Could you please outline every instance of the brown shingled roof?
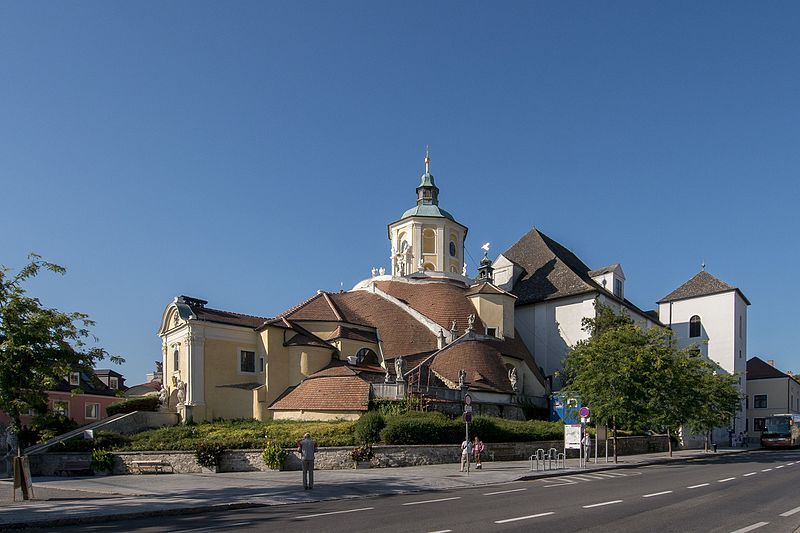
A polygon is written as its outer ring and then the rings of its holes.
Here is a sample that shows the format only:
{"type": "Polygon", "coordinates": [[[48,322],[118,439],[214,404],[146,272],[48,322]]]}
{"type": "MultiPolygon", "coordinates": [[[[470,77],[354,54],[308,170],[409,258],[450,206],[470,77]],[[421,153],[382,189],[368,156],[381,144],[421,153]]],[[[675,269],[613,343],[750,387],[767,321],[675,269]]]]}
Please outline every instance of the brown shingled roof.
{"type": "Polygon", "coordinates": [[[342,338],[366,342],[375,343],[377,342],[377,336],[375,332],[371,331],[366,331],[342,326],[338,326],[328,340],[333,340],[342,338]]]}
{"type": "Polygon", "coordinates": [[[705,296],[733,291],[737,291],[747,304],[751,304],[739,289],[724,282],[703,270],[663,298],[657,302],[658,304],[696,297],[705,296]]]}
{"type": "Polygon", "coordinates": [[[487,282],[483,282],[472,286],[464,293],[468,296],[479,294],[487,294],[506,295],[510,296],[515,299],[518,297],[510,293],[499,288],[492,284],[487,282]]]}
{"type": "Polygon", "coordinates": [[[781,371],[758,357],[753,357],[747,361],[746,380],[760,379],[781,378],[789,378],[788,374],[781,371]]]}
{"type": "Polygon", "coordinates": [[[370,384],[356,376],[325,376],[306,379],[295,388],[272,404],[268,409],[275,410],[299,410],[324,411],[367,411],[370,393],[370,384]]]}
{"type": "Polygon", "coordinates": [[[202,307],[192,307],[192,311],[198,320],[255,328],[261,325],[270,319],[268,318],[248,315],[232,312],[202,307]]]}
{"type": "Polygon", "coordinates": [[[458,383],[459,370],[464,368],[467,372],[467,384],[469,388],[508,393],[513,393],[506,368],[499,351],[489,343],[479,339],[456,342],[443,349],[434,356],[431,364],[431,368],[435,374],[453,383],[458,383]]]}
{"type": "Polygon", "coordinates": [[[465,296],[466,290],[465,286],[451,282],[435,281],[427,281],[419,283],[412,283],[392,280],[375,282],[376,287],[382,291],[406,303],[413,308],[438,324],[445,330],[450,330],[453,319],[456,323],[456,328],[459,333],[465,332],[468,322],[469,314],[476,314],[475,329],[479,331],[484,331],[484,326],[477,314],[475,309],[465,296]]]}

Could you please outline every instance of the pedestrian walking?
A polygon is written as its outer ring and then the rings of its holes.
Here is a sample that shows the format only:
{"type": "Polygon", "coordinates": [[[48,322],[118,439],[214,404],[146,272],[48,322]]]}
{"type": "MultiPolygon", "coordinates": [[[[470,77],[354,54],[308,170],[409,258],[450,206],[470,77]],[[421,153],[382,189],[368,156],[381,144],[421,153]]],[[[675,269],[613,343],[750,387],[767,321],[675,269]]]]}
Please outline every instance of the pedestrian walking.
{"type": "Polygon", "coordinates": [[[475,435],[473,445],[473,452],[476,465],[476,469],[482,469],[481,456],[485,448],[483,442],[475,435]]]}
{"type": "Polygon", "coordinates": [[[739,435],[739,442],[741,447],[743,448],[747,448],[748,446],[747,436],[742,432],[740,432],[739,435]]]}
{"type": "Polygon", "coordinates": [[[311,437],[309,433],[305,433],[302,440],[298,441],[298,451],[301,457],[302,467],[303,484],[304,490],[309,490],[313,489],[314,481],[314,463],[315,453],[317,449],[317,444],[311,437]]]}
{"type": "Polygon", "coordinates": [[[465,466],[468,470],[469,466],[469,458],[473,452],[473,446],[471,441],[465,439],[461,445],[462,454],[461,452],[461,472],[465,472],[465,466]]]}

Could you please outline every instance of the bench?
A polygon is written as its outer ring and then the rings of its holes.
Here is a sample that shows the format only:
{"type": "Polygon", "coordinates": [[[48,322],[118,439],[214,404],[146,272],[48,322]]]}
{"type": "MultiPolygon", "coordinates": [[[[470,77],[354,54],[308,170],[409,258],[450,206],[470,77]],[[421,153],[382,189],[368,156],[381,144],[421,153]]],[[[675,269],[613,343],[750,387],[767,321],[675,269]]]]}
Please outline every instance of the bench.
{"type": "Polygon", "coordinates": [[[158,460],[136,460],[131,462],[132,465],[135,471],[140,474],[148,473],[157,473],[174,472],[172,465],[166,461],[158,460]]]}
{"type": "Polygon", "coordinates": [[[91,461],[88,459],[67,459],[56,473],[59,475],[67,476],[74,473],[77,474],[92,474],[91,465],[91,461]]]}

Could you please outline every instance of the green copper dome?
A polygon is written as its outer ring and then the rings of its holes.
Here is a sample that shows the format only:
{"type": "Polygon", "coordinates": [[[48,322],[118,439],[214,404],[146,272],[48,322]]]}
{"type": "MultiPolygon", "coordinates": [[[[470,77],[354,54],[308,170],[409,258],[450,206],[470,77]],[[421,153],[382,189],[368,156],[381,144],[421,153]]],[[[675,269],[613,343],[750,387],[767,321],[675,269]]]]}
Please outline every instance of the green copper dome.
{"type": "Polygon", "coordinates": [[[437,205],[418,205],[406,210],[400,218],[401,220],[413,216],[422,216],[446,218],[455,221],[454,217],[448,212],[442,209],[437,205]]]}

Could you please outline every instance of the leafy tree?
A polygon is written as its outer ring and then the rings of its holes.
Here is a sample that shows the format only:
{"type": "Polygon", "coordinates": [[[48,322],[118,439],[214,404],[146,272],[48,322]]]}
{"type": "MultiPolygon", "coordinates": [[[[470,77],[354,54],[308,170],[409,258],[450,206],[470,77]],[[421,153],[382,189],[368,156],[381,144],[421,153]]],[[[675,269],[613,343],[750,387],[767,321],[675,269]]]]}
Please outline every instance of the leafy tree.
{"type": "Polygon", "coordinates": [[[703,370],[697,377],[696,390],[697,399],[686,425],[693,431],[705,433],[706,439],[706,450],[708,446],[708,433],[716,427],[727,425],[741,407],[741,396],[738,390],[736,376],[718,371],[718,367],[714,363],[700,359],[703,370]]]}
{"type": "MultiPolygon", "coordinates": [[[[45,261],[38,254],[29,254],[27,265],[14,274],[10,268],[0,267],[0,410],[6,411],[12,420],[11,432],[18,433],[21,428],[21,414],[31,409],[43,414],[47,409],[47,392],[64,376],[78,369],[91,373],[94,364],[109,355],[103,348],[87,346],[90,335],[89,328],[95,324],[86,314],[77,312],[65,313],[55,309],[44,307],[39,299],[27,295],[24,283],[37,276],[42,269],[63,275],[66,271],[64,267],[45,261]]],[[[124,361],[121,357],[111,356],[109,360],[118,364],[124,361]]],[[[21,453],[19,438],[17,453],[21,453]]]]}

